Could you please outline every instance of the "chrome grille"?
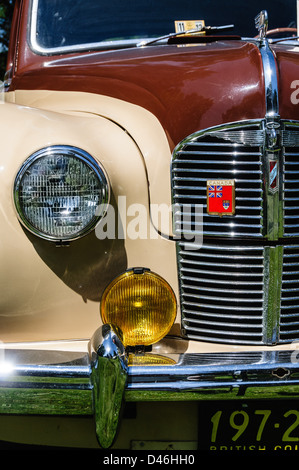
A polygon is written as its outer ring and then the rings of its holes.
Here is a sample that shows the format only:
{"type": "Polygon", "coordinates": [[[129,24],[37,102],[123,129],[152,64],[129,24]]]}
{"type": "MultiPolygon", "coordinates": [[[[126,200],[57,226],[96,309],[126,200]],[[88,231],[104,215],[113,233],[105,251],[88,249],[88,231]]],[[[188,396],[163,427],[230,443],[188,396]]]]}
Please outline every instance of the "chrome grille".
{"type": "Polygon", "coordinates": [[[252,344],[262,344],[263,338],[263,314],[264,256],[262,247],[236,247],[228,243],[203,245],[197,252],[189,244],[178,243],[178,257],[181,287],[182,325],[187,336],[192,339],[210,340],[217,342],[252,344]]]}
{"type": "Polygon", "coordinates": [[[283,158],[284,162],[283,181],[284,220],[284,236],[299,236],[299,159],[299,132],[295,130],[299,127],[298,126],[286,125],[286,128],[283,134],[283,158]]]}
{"type": "Polygon", "coordinates": [[[171,173],[174,209],[174,231],[179,240],[177,245],[183,333],[190,339],[223,343],[256,345],[292,342],[299,339],[299,122],[277,121],[269,125],[265,120],[248,123],[240,123],[207,130],[192,135],[181,143],[174,151],[171,173]],[[212,179],[234,179],[236,190],[236,212],[234,216],[219,217],[206,214],[206,182],[212,179]],[[189,242],[183,221],[192,205],[203,205],[203,224],[196,226],[196,220],[192,221],[191,230],[193,234],[203,232],[203,244],[200,248],[189,242]],[[278,168],[278,182],[275,188],[269,187],[270,160],[276,160],[278,168]]]}
{"type": "Polygon", "coordinates": [[[280,330],[280,342],[287,342],[298,339],[299,335],[299,246],[288,246],[284,248],[282,281],[281,298],[280,330]]]}
{"type": "Polygon", "coordinates": [[[189,232],[196,233],[202,232],[206,235],[230,236],[262,237],[262,203],[263,199],[262,188],[262,169],[261,132],[258,125],[245,127],[243,123],[243,127],[237,126],[228,131],[209,131],[189,138],[176,149],[172,163],[172,180],[173,202],[177,207],[174,222],[174,230],[177,235],[186,234],[186,230],[183,229],[184,220],[190,217],[190,206],[201,205],[203,209],[203,226],[195,220],[190,226],[189,232]],[[212,179],[234,179],[236,190],[236,213],[234,217],[224,215],[221,219],[217,216],[211,216],[206,213],[206,181],[212,179]]]}

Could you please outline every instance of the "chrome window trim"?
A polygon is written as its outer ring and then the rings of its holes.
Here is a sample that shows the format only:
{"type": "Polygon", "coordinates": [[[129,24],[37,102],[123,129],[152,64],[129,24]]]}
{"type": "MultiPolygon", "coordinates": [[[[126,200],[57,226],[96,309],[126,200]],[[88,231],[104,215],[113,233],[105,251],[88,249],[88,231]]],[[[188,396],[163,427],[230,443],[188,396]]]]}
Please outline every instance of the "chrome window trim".
{"type": "Polygon", "coordinates": [[[59,47],[47,48],[40,46],[37,40],[37,33],[36,29],[37,21],[38,0],[32,0],[31,13],[29,31],[29,36],[28,38],[31,49],[36,53],[40,55],[52,55],[75,52],[82,52],[90,50],[99,49],[104,50],[113,49],[117,49],[129,47],[135,47],[144,38],[135,39],[131,39],[112,41],[104,41],[92,43],[81,44],[77,44],[69,46],[59,47]]]}

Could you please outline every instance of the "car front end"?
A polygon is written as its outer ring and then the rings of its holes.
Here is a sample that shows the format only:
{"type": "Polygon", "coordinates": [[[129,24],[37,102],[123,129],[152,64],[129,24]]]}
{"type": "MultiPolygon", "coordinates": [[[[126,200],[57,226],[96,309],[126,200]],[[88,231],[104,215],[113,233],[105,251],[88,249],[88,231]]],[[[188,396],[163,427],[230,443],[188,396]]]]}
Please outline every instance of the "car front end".
{"type": "MultiPolygon", "coordinates": [[[[126,37],[123,19],[135,9],[121,8],[117,36],[110,21],[107,28],[104,12],[99,35],[95,19],[100,6],[88,1],[86,19],[78,2],[71,7],[60,0],[50,7],[44,0],[17,1],[2,105],[1,200],[1,277],[0,326],[1,334],[0,389],[1,439],[19,442],[108,449],[158,449],[249,450],[297,450],[299,375],[298,354],[299,326],[299,243],[298,216],[299,200],[298,39],[294,28],[286,28],[278,39],[268,31],[268,15],[265,10],[256,16],[256,37],[226,32],[241,11],[216,12],[227,20],[212,26],[195,8],[191,27],[184,17],[184,5],[168,5],[166,19],[176,20],[177,31],[166,34],[164,16],[145,8],[132,19],[136,32],[126,37]],[[24,432],[29,421],[36,431],[24,432]],[[69,431],[61,431],[70,419],[69,431]],[[252,425],[256,434],[247,434],[252,425]],[[41,429],[47,423],[48,434],[41,429]]],[[[283,13],[293,19],[295,1],[283,13]]],[[[277,1],[277,19],[282,14],[277,1]]],[[[105,14],[111,19],[110,5],[105,14]]]]}

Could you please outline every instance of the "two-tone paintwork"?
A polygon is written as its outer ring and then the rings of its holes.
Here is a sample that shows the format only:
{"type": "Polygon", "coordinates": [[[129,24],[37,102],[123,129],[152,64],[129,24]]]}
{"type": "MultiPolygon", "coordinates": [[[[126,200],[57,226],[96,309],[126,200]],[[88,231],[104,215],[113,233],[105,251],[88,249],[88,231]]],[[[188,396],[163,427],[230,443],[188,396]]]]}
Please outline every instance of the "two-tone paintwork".
{"type": "MultiPolygon", "coordinates": [[[[35,341],[73,339],[88,339],[100,323],[99,304],[101,292],[111,279],[130,266],[148,266],[166,279],[178,293],[176,260],[174,243],[167,238],[171,230],[165,229],[150,219],[150,204],[171,204],[170,173],[171,153],[175,146],[187,136],[202,129],[234,121],[263,118],[266,113],[265,85],[263,64],[258,42],[238,39],[221,39],[189,46],[185,44],[159,45],[113,51],[95,51],[77,54],[49,56],[35,53],[28,42],[29,0],[17,0],[8,57],[6,101],[10,102],[9,111],[3,110],[3,144],[6,150],[1,154],[1,184],[2,216],[1,229],[2,251],[2,297],[0,305],[0,327],[3,341],[35,341]],[[63,249],[32,237],[21,228],[15,215],[11,197],[14,177],[23,161],[35,151],[45,146],[62,144],[78,146],[100,161],[109,176],[115,205],[119,196],[126,195],[128,204],[139,202],[148,208],[148,223],[153,223],[157,231],[157,240],[130,240],[100,243],[93,233],[63,249]],[[17,140],[12,135],[17,130],[17,140]]],[[[282,118],[298,119],[298,108],[291,100],[291,85],[299,76],[296,47],[278,45],[273,48],[277,61],[280,112],[282,118]]],[[[180,334],[180,316],[179,311],[173,332],[180,334]]],[[[198,342],[194,349],[201,350],[207,347],[198,342]]]]}

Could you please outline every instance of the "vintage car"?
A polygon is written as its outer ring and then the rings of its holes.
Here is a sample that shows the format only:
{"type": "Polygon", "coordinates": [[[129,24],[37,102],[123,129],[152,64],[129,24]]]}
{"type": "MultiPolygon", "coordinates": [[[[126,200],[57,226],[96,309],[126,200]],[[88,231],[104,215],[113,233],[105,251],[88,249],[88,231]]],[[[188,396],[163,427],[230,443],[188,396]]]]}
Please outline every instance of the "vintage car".
{"type": "Polygon", "coordinates": [[[296,0],[250,2],[192,1],[103,2],[92,0],[16,0],[1,103],[0,177],[1,285],[0,314],[0,438],[1,442],[94,449],[175,450],[182,452],[237,450],[299,450],[299,51],[296,0]]]}

